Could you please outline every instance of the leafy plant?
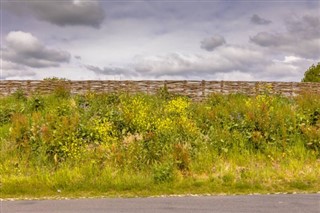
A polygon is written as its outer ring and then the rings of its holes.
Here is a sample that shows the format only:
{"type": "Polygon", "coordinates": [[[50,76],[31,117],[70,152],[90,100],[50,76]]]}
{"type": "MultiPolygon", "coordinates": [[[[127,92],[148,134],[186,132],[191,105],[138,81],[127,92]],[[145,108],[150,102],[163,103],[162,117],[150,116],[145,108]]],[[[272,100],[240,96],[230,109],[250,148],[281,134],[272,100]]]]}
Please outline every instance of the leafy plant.
{"type": "Polygon", "coordinates": [[[174,177],[174,173],[173,166],[169,164],[158,164],[160,165],[155,165],[153,169],[153,174],[154,182],[156,183],[160,183],[169,182],[173,181],[174,177]]]}
{"type": "Polygon", "coordinates": [[[18,88],[12,95],[15,99],[25,101],[27,101],[27,97],[24,91],[20,88],[18,88]]]}

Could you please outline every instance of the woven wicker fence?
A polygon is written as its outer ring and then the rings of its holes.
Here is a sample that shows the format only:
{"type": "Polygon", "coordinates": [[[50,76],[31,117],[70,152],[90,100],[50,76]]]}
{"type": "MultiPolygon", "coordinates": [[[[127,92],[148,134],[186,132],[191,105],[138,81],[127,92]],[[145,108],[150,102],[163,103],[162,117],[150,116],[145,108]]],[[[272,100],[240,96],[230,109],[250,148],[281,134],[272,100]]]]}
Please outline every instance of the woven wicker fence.
{"type": "Polygon", "coordinates": [[[9,95],[18,90],[22,90],[25,94],[29,95],[36,92],[44,94],[49,93],[60,87],[63,87],[71,91],[72,94],[82,94],[90,91],[98,93],[107,93],[120,92],[135,93],[142,92],[150,94],[154,94],[162,88],[166,87],[168,91],[177,94],[185,95],[195,100],[200,100],[213,93],[220,93],[224,94],[237,93],[241,93],[249,95],[255,95],[263,93],[277,94],[287,96],[294,96],[304,92],[320,93],[320,83],[309,83],[287,82],[260,82],[238,81],[54,81],[50,80],[38,81],[26,81],[4,80],[0,82],[0,96],[4,96],[9,95]]]}

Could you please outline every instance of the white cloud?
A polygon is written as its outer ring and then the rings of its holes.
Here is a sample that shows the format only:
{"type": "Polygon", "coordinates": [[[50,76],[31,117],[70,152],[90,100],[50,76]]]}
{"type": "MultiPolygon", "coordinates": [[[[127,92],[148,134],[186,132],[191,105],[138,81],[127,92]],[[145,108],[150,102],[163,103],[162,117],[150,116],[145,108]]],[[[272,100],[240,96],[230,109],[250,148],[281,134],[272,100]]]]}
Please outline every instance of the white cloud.
{"type": "Polygon", "coordinates": [[[13,31],[8,34],[5,40],[6,47],[2,49],[3,53],[3,60],[9,61],[13,63],[35,68],[52,67],[58,67],[62,63],[68,63],[70,59],[70,55],[68,52],[49,48],[45,46],[35,37],[32,34],[20,31],[13,31]]]}
{"type": "Polygon", "coordinates": [[[313,64],[317,63],[317,60],[310,59],[290,55],[286,56],[281,60],[272,60],[272,61],[266,68],[266,72],[276,79],[280,80],[291,81],[300,81],[303,77],[306,70],[313,64]]]}
{"type": "Polygon", "coordinates": [[[259,72],[259,77],[271,81],[300,81],[301,73],[301,69],[300,67],[290,63],[286,63],[273,61],[264,68],[264,72],[260,73],[259,72]]]}

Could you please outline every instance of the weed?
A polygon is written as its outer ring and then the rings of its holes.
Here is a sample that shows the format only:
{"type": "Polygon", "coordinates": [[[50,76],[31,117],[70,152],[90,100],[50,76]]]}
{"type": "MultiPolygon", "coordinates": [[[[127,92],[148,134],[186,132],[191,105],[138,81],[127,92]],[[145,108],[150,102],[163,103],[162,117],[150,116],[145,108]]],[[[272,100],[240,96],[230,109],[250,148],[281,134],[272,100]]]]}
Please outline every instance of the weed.
{"type": "Polygon", "coordinates": [[[160,183],[173,181],[174,178],[173,167],[171,164],[161,164],[159,165],[155,165],[153,169],[153,174],[154,182],[156,183],[160,183]]]}
{"type": "MultiPolygon", "coordinates": [[[[253,97],[238,94],[234,95],[226,95],[212,94],[206,101],[194,102],[186,97],[170,94],[165,90],[155,95],[137,94],[98,94],[90,92],[86,94],[71,96],[66,87],[46,95],[35,94],[26,98],[21,91],[12,96],[0,98],[0,173],[2,184],[2,196],[56,196],[59,189],[63,195],[81,196],[81,194],[110,195],[146,195],[182,193],[242,193],[286,191],[320,191],[320,165],[319,161],[320,151],[320,96],[316,94],[304,94],[291,98],[271,95],[267,92],[253,97]]],[[[54,85],[61,82],[54,79],[54,85]]]]}

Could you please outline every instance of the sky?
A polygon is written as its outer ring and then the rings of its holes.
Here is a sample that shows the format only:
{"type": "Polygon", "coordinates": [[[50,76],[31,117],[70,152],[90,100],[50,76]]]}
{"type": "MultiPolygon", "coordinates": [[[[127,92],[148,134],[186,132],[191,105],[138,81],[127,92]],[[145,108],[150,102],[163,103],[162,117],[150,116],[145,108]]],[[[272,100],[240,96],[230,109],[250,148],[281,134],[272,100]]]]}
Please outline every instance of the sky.
{"type": "Polygon", "coordinates": [[[52,77],[65,78],[71,80],[203,80],[248,81],[301,81],[305,72],[311,65],[320,62],[320,0],[167,0],[21,0],[1,0],[0,61],[1,69],[0,80],[39,80],[52,77]]]}

